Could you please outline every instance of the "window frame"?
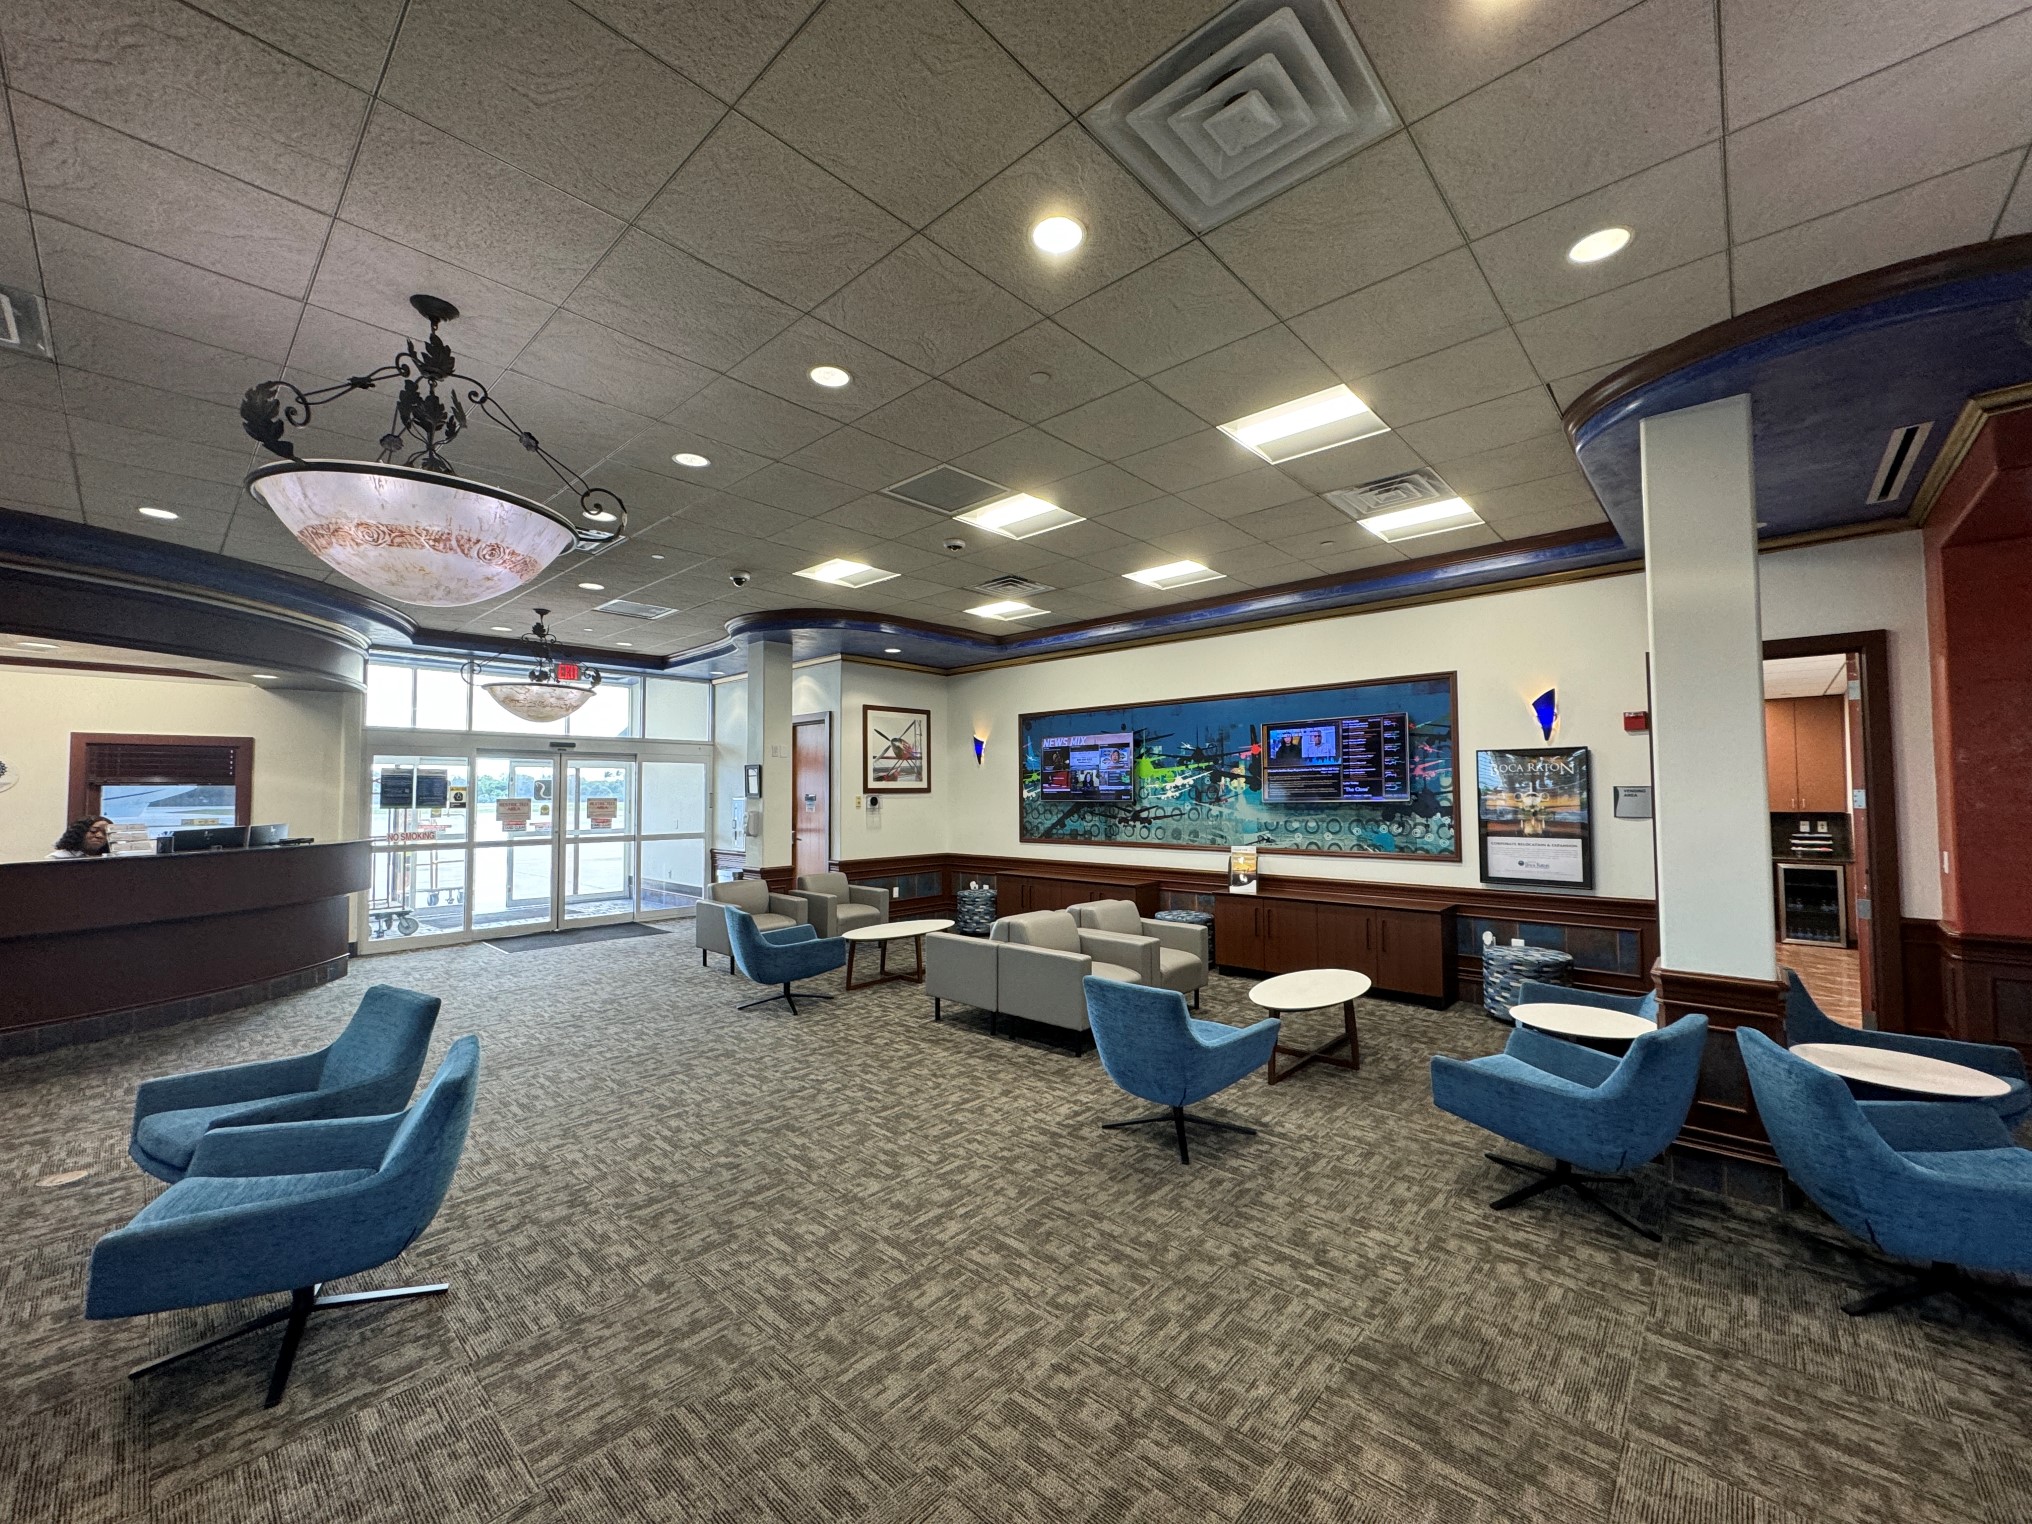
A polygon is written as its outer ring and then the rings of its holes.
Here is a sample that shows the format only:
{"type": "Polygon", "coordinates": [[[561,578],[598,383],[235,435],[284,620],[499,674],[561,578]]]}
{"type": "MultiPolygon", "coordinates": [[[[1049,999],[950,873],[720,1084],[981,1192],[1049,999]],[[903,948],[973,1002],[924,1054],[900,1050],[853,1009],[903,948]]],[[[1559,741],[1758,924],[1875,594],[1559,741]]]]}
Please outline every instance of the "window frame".
{"type": "Polygon", "coordinates": [[[90,780],[90,747],[97,745],[146,746],[161,749],[194,748],[229,749],[234,753],[233,771],[236,819],[243,824],[253,824],[252,805],[255,752],[254,737],[72,732],[67,799],[70,820],[100,815],[102,785],[106,782],[146,782],[155,780],[90,780]]]}

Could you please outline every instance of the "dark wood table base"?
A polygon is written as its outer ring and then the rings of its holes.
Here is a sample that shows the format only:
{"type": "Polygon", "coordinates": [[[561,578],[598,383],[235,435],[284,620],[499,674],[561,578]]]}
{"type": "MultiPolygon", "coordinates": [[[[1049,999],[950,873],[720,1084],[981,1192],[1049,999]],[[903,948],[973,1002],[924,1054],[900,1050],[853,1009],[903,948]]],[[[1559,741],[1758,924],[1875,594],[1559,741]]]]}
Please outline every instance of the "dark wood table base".
{"type": "MultiPolygon", "coordinates": [[[[1268,1083],[1274,1085],[1288,1079],[1310,1064],[1317,1063],[1348,1070],[1360,1070],[1359,1038],[1354,1001],[1350,1000],[1342,1005],[1344,1032],[1316,1049],[1306,1049],[1279,1043],[1273,1049],[1268,1069],[1268,1083]],[[1280,1073],[1277,1067],[1278,1055],[1299,1059],[1280,1073]],[[1337,1056],[1335,1051],[1344,1045],[1349,1049],[1346,1057],[1337,1056]]],[[[1279,1012],[1280,1018],[1291,1013],[1279,1012]]]]}
{"type": "Polygon", "coordinates": [[[857,983],[854,977],[855,954],[862,941],[849,939],[845,989],[869,988],[888,982],[911,982],[922,983],[924,975],[924,933],[912,937],[884,938],[877,943],[880,950],[877,976],[857,983]],[[887,951],[892,942],[914,941],[916,953],[916,965],[914,969],[890,971],[887,966],[887,951]]]}

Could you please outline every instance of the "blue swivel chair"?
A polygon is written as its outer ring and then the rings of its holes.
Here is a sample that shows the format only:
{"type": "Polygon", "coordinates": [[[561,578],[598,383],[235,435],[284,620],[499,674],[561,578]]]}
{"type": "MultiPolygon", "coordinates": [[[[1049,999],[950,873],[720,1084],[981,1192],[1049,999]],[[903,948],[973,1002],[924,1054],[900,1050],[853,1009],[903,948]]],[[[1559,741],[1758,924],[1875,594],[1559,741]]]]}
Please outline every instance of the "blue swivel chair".
{"type": "Polygon", "coordinates": [[[129,1154],[144,1171],[171,1184],[183,1178],[201,1138],[212,1128],[383,1114],[401,1110],[415,1086],[440,1008],[440,998],[385,985],[369,987],[348,1025],[328,1047],[308,1054],[144,1081],[137,1091],[129,1154]]]}
{"type": "MultiPolygon", "coordinates": [[[[2019,1051],[2012,1047],[1846,1027],[1825,1015],[1793,969],[1783,969],[1787,982],[1786,1009],[1787,1047],[1810,1043],[1848,1043],[1938,1059],[1967,1066],[2006,1080],[2012,1088],[2004,1095],[1978,1103],[1993,1109],[2008,1128],[2014,1128],[2032,1109],[2032,1086],[2028,1086],[2026,1065],[2019,1051]]],[[[1899,1092],[1858,1083],[1854,1088],[1860,1099],[1901,1099],[1899,1092]]]]}
{"type": "Polygon", "coordinates": [[[1518,997],[1511,1006],[1539,1003],[1559,1003],[1607,1009],[1637,1016],[1656,1024],[1659,1013],[1659,999],[1655,990],[1640,997],[1527,980],[1520,984],[1518,997]]]}
{"type": "Polygon", "coordinates": [[[1501,1211],[1546,1191],[1564,1187],[1614,1219],[1655,1242],[1661,1238],[1600,1198],[1591,1188],[1633,1171],[1657,1158],[1681,1130],[1695,1094],[1708,1027],[1705,1016],[1691,1015],[1635,1039],[1621,1059],[1520,1026],[1514,1029],[1502,1054],[1464,1061],[1436,1055],[1430,1062],[1434,1105],[1555,1160],[1551,1169],[1489,1153],[1491,1162],[1538,1177],[1490,1204],[1501,1211]]]}
{"type": "Polygon", "coordinates": [[[1843,1079],[1781,1048],[1759,1032],[1739,1027],[1736,1037],[1763,1123],[1787,1173],[1812,1200],[1846,1229],[1888,1254],[1929,1266],[1917,1278],[1844,1304],[1849,1315],[1863,1316],[1937,1294],[1952,1294],[2026,1332],[1967,1271],[1971,1269],[2032,1275],[2032,1152],[2017,1147],[1993,1109],[1974,1102],[1858,1101],[1843,1079]]]}
{"type": "Polygon", "coordinates": [[[322,1295],[321,1283],[374,1268],[399,1256],[432,1221],[450,1186],[466,1138],[474,1097],[479,1042],[470,1035],[455,1041],[428,1088],[406,1113],[218,1129],[203,1136],[184,1178],[95,1245],[91,1258],[85,1315],[92,1320],[127,1317],[287,1291],[291,1304],[130,1372],[134,1379],[265,1326],[287,1321],[282,1345],[271,1376],[266,1406],[280,1402],[308,1319],[313,1311],[442,1294],[445,1283],[322,1295]]]}
{"type": "Polygon", "coordinates": [[[1256,1129],[1189,1113],[1185,1108],[1231,1086],[1268,1063],[1280,1032],[1280,1020],[1270,1017],[1239,1029],[1217,1022],[1191,1018],[1183,993],[1154,986],[1134,985],[1089,975],[1083,981],[1089,1023],[1102,1065],[1112,1080],[1130,1094],[1168,1108],[1153,1115],[1102,1124],[1105,1131],[1168,1121],[1174,1124],[1181,1163],[1189,1163],[1187,1123],[1254,1136],[1256,1129]]]}
{"type": "Polygon", "coordinates": [[[754,983],[781,985],[780,992],[740,1005],[742,1011],[782,1000],[796,1013],[796,999],[831,1000],[830,994],[792,990],[792,983],[841,968],[847,962],[847,944],[841,937],[822,938],[810,924],[797,924],[770,931],[759,930],[752,915],[737,906],[726,905],[724,911],[735,970],[754,983]]]}

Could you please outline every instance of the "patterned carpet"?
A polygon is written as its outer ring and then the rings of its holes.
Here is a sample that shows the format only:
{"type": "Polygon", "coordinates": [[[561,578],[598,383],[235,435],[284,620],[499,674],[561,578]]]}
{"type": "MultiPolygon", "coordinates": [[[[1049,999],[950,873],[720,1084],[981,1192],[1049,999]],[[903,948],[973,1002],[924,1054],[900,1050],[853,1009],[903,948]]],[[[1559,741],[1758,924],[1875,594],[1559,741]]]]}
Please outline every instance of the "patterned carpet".
{"type": "MultiPolygon", "coordinates": [[[[1556,1197],[1498,1216],[1485,1203],[1516,1182],[1481,1158],[1489,1139],[1429,1106],[1426,1056],[1489,1051],[1501,1034],[1475,1011],[1365,1004],[1360,1074],[1314,1069],[1272,1091],[1253,1078],[1209,1109],[1262,1126],[1259,1138],[1205,1134],[1184,1170],[1159,1129],[1104,1133],[1094,1124],[1143,1109],[1111,1089],[1095,1060],[988,1033],[969,1015],[934,1025],[915,986],[891,985],[790,1014],[734,1010],[752,992],[698,962],[685,933],[514,957],[477,945],[364,960],[347,980],[262,1009],[0,1065],[0,1520],[529,1524],[675,1520],[984,1524],[998,1520],[1557,1524],[2022,1524],[2032,1516],[2032,1455],[2024,1441],[2028,1349],[1945,1305],[1855,1322],[1836,1307],[1887,1268],[1812,1212],[1765,1213],[1651,1186],[1631,1196],[1667,1236],[1655,1247],[1556,1197]],[[260,1408],[273,1332],[131,1384],[124,1368],[241,1317],[245,1306],[94,1325],[79,1316],[89,1245],[160,1190],[124,1158],[132,1088],[141,1077],[320,1046],[375,980],[443,993],[436,1054],[461,1032],[482,1035],[481,1087],[471,1141],[444,1213],[401,1262],[356,1284],[448,1278],[451,1295],[314,1321],[284,1406],[260,1408]]],[[[1244,984],[1221,981],[1209,1012],[1245,1021],[1244,984]]]]}

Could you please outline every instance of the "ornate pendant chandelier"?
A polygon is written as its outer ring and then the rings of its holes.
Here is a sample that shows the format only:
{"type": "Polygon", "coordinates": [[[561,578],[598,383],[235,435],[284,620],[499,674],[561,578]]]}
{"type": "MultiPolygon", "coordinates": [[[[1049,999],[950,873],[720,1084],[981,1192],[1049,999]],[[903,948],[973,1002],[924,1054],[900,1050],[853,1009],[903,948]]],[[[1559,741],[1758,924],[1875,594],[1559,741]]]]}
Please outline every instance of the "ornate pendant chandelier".
{"type": "Polygon", "coordinates": [[[251,471],[245,484],[315,556],[350,578],[402,603],[457,607],[498,597],[526,584],[567,548],[593,549],[617,539],[625,530],[625,506],[614,492],[591,486],[518,425],[482,384],[458,372],[456,359],[437,329],[459,312],[443,299],[419,294],[409,300],[431,329],[420,349],[412,340],[388,366],[309,393],[283,378],[256,384],[244,396],[240,410],[247,433],[280,460],[251,471]],[[578,500],[576,520],[561,510],[458,474],[441,453],[469,424],[469,406],[506,431],[547,466],[578,500]],[[286,432],[307,425],[316,406],[399,377],[401,383],[377,462],[299,457],[286,432]]]}
{"type": "Polygon", "coordinates": [[[495,702],[515,716],[534,723],[547,723],[564,718],[580,710],[592,697],[604,679],[600,670],[559,657],[556,639],[543,620],[550,610],[540,607],[529,635],[538,647],[538,659],[522,680],[478,682],[484,667],[479,661],[468,662],[462,670],[468,683],[477,683],[495,702]]]}

